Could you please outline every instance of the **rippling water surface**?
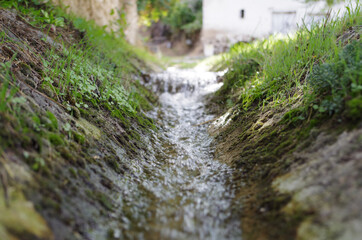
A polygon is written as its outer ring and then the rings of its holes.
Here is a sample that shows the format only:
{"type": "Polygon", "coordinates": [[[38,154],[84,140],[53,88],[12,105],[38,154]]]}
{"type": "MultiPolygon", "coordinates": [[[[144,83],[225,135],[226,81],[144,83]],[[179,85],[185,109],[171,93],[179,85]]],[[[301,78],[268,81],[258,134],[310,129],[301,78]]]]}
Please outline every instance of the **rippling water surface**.
{"type": "Polygon", "coordinates": [[[231,205],[234,195],[231,182],[233,171],[230,167],[213,159],[212,139],[207,132],[207,125],[199,125],[216,117],[205,113],[205,107],[202,101],[205,95],[218,89],[221,85],[217,80],[223,73],[203,72],[192,70],[185,70],[169,69],[165,72],[152,75],[151,80],[148,84],[153,91],[159,94],[161,105],[149,114],[152,118],[156,119],[162,127],[157,135],[150,137],[154,146],[149,146],[149,152],[145,152],[144,156],[147,161],[142,160],[131,163],[129,167],[133,172],[132,176],[122,180],[123,194],[120,198],[122,211],[127,215],[122,219],[123,223],[122,235],[126,238],[149,239],[240,239],[241,234],[239,219],[231,212],[231,205]]]}

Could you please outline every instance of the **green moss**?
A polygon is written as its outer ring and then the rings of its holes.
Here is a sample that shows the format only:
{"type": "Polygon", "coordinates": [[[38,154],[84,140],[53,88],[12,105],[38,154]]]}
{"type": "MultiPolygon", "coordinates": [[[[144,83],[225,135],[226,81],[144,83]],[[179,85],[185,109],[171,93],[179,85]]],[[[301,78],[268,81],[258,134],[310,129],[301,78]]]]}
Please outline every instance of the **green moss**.
{"type": "Polygon", "coordinates": [[[62,136],[58,135],[60,134],[53,133],[49,133],[48,136],[49,141],[53,144],[53,145],[58,146],[64,145],[64,140],[63,142],[62,136]]]}
{"type": "Polygon", "coordinates": [[[58,121],[54,114],[52,112],[48,111],[46,113],[48,118],[50,121],[49,126],[51,129],[52,130],[58,130],[58,121]]]}
{"type": "Polygon", "coordinates": [[[153,130],[157,130],[157,128],[154,124],[154,123],[153,119],[147,117],[143,114],[137,114],[136,117],[137,120],[142,127],[148,131],[152,129],[153,130]]]}
{"type": "Polygon", "coordinates": [[[100,139],[102,134],[102,133],[99,128],[92,124],[88,121],[84,119],[80,118],[82,119],[77,120],[77,125],[81,128],[79,129],[83,129],[85,134],[89,137],[97,139],[100,139]]]}
{"type": "Polygon", "coordinates": [[[125,117],[122,113],[122,112],[117,109],[113,109],[115,110],[111,110],[111,114],[112,116],[117,118],[121,120],[123,122],[127,122],[126,118],[125,117]]]}
{"type": "Polygon", "coordinates": [[[51,87],[49,85],[45,84],[44,83],[41,87],[41,91],[47,95],[48,97],[53,98],[54,98],[55,94],[51,87]]]}
{"type": "Polygon", "coordinates": [[[82,168],[84,168],[86,165],[86,160],[82,158],[78,157],[76,160],[77,167],[78,166],[82,168]]]}
{"type": "Polygon", "coordinates": [[[80,108],[79,110],[82,117],[87,118],[90,114],[88,110],[80,108]]]}
{"type": "Polygon", "coordinates": [[[132,138],[136,140],[137,141],[141,141],[141,137],[140,134],[139,134],[135,131],[134,130],[131,134],[132,138]]]}
{"type": "Polygon", "coordinates": [[[310,124],[309,122],[310,127],[314,127],[318,125],[320,122],[318,119],[311,119],[310,124]]]}
{"type": "Polygon", "coordinates": [[[113,206],[110,198],[106,195],[100,192],[96,192],[95,195],[97,199],[107,210],[111,211],[113,210],[113,206]]]}
{"type": "Polygon", "coordinates": [[[84,171],[86,170],[80,169],[78,171],[79,176],[81,176],[85,178],[85,179],[89,179],[90,177],[88,173],[89,172],[84,171]]]}
{"type": "Polygon", "coordinates": [[[359,97],[354,98],[347,102],[347,116],[351,118],[353,120],[358,120],[362,118],[362,96],[357,96],[359,97]]]}
{"type": "Polygon", "coordinates": [[[113,210],[113,206],[112,201],[108,196],[101,192],[97,191],[85,190],[87,196],[97,201],[105,208],[110,211],[112,211],[113,210]]]}
{"type": "Polygon", "coordinates": [[[305,120],[306,119],[305,114],[305,109],[303,108],[295,108],[297,109],[293,109],[284,114],[282,121],[282,123],[285,123],[290,124],[295,126],[299,124],[305,120]]]}
{"type": "Polygon", "coordinates": [[[25,76],[29,76],[32,72],[32,68],[24,62],[20,62],[19,64],[20,70],[25,76]]]}
{"type": "Polygon", "coordinates": [[[32,164],[31,163],[31,168],[35,171],[39,171],[41,169],[45,167],[45,162],[43,158],[39,157],[35,157],[32,164]]]}
{"type": "Polygon", "coordinates": [[[21,146],[25,148],[26,148],[32,145],[33,144],[33,140],[30,136],[26,135],[22,135],[20,136],[21,142],[21,146]]]}
{"type": "Polygon", "coordinates": [[[56,201],[51,198],[47,197],[44,197],[41,202],[41,207],[47,209],[52,209],[59,213],[60,213],[61,209],[60,204],[56,201]]]}
{"type": "Polygon", "coordinates": [[[71,175],[75,178],[78,176],[77,171],[76,169],[72,168],[70,168],[69,171],[71,175]]]}
{"type": "Polygon", "coordinates": [[[85,136],[77,132],[73,131],[72,134],[73,138],[76,142],[80,144],[84,144],[85,142],[85,136]]]}
{"type": "Polygon", "coordinates": [[[116,172],[119,174],[123,173],[124,171],[123,172],[120,166],[117,161],[118,159],[118,157],[114,156],[106,156],[104,159],[104,160],[107,164],[110,167],[116,172]]]}
{"type": "Polygon", "coordinates": [[[63,158],[71,162],[72,163],[76,163],[76,155],[75,157],[74,153],[70,152],[69,148],[65,146],[58,146],[57,149],[63,158]]]}
{"type": "Polygon", "coordinates": [[[80,111],[77,107],[73,106],[71,108],[71,114],[77,119],[78,119],[82,116],[81,115],[80,111]]]}

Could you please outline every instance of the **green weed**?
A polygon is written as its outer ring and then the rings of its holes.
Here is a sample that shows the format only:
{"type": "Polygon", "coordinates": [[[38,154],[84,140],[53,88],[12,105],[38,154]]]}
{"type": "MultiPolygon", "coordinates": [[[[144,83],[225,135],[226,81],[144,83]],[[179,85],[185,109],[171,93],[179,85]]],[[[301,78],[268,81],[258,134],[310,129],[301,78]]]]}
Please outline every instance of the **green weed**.
{"type": "Polygon", "coordinates": [[[328,18],[322,24],[314,25],[310,30],[306,27],[302,28],[293,35],[285,37],[273,36],[268,39],[247,44],[243,43],[236,44],[225,57],[230,69],[225,76],[225,84],[219,93],[221,94],[238,92],[240,107],[246,110],[255,105],[262,107],[268,105],[276,107],[290,106],[303,99],[303,114],[288,113],[286,119],[298,121],[306,117],[309,107],[322,114],[334,114],[343,110],[346,98],[360,96],[361,92],[361,63],[360,59],[361,51],[361,43],[357,41],[344,45],[336,40],[348,28],[362,25],[359,0],[355,9],[349,7],[345,16],[341,18],[328,18]]]}
{"type": "Polygon", "coordinates": [[[356,97],[362,95],[362,63],[361,59],[362,53],[362,43],[359,41],[354,41],[347,45],[333,61],[315,66],[307,80],[314,92],[315,96],[315,104],[312,106],[317,110],[322,113],[326,112],[330,115],[340,112],[344,109],[344,100],[349,96],[356,97]]]}
{"type": "Polygon", "coordinates": [[[65,25],[63,17],[58,16],[58,9],[49,4],[42,3],[45,1],[35,0],[5,0],[0,3],[0,6],[6,8],[13,8],[15,9],[24,16],[31,16],[31,20],[28,22],[24,17],[24,20],[35,27],[42,28],[46,27],[48,24],[52,24],[57,27],[64,27],[65,25]]]}
{"type": "Polygon", "coordinates": [[[10,82],[13,81],[13,78],[11,70],[12,61],[8,61],[10,62],[0,63],[0,112],[4,112],[8,110],[9,110],[9,104],[13,98],[17,90],[17,89],[11,86],[10,82]]]}
{"type": "Polygon", "coordinates": [[[362,117],[362,96],[359,96],[347,102],[348,116],[349,117],[353,120],[360,120],[362,117]]]}
{"type": "Polygon", "coordinates": [[[50,121],[49,124],[49,129],[50,127],[52,131],[57,131],[58,129],[58,121],[56,117],[55,118],[54,114],[49,111],[46,112],[46,113],[50,121]]]}
{"type": "Polygon", "coordinates": [[[59,134],[53,133],[49,133],[48,136],[49,141],[53,144],[53,145],[58,146],[64,145],[64,142],[62,138],[59,134]]]}
{"type": "MultiPolygon", "coordinates": [[[[87,109],[92,106],[98,109],[103,107],[111,111],[113,115],[126,122],[127,117],[142,122],[141,125],[154,125],[148,120],[144,120],[140,113],[141,109],[150,107],[144,97],[140,92],[137,87],[133,87],[132,78],[139,73],[137,65],[142,63],[138,58],[148,56],[144,51],[136,50],[126,42],[121,31],[117,32],[108,32],[102,27],[96,26],[94,22],[88,21],[73,15],[66,14],[63,9],[41,1],[31,0],[19,0],[15,1],[1,1],[0,6],[7,8],[15,8],[23,20],[38,28],[45,30],[52,25],[59,27],[64,27],[64,22],[72,22],[74,27],[79,30],[81,40],[76,43],[63,42],[61,35],[55,40],[62,45],[61,50],[52,47],[40,57],[42,61],[42,83],[41,88],[49,97],[53,98],[64,106],[76,117],[80,117],[79,109],[87,109]]],[[[1,84],[1,97],[7,98],[11,97],[2,90],[9,87],[6,81],[5,84],[1,84]]],[[[9,104],[5,101],[1,101],[0,110],[9,104]]],[[[50,124],[51,131],[58,128],[54,124],[50,124]]]]}

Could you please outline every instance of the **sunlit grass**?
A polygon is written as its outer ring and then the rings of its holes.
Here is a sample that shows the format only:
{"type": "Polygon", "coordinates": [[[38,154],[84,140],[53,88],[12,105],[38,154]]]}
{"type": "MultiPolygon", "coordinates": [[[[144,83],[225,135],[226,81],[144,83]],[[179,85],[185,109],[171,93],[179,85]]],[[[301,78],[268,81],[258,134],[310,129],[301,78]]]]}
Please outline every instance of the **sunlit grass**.
{"type": "MultiPolygon", "coordinates": [[[[143,66],[146,56],[149,61],[153,60],[145,51],[137,50],[126,42],[124,35],[121,31],[117,32],[108,32],[105,27],[99,27],[95,23],[65,12],[61,7],[56,7],[50,4],[43,4],[33,0],[21,0],[17,1],[2,1],[0,7],[15,9],[24,21],[47,33],[52,25],[65,30],[69,28],[77,29],[80,39],[70,42],[59,36],[54,39],[60,47],[52,46],[38,56],[42,61],[42,89],[48,89],[46,94],[64,106],[70,111],[75,108],[86,110],[90,107],[107,109],[115,116],[124,121],[126,116],[136,119],[143,125],[153,127],[153,124],[142,115],[142,109],[149,107],[149,103],[144,99],[142,90],[135,86],[135,77],[140,75],[139,68],[143,66]]],[[[0,91],[5,92],[4,88],[8,86],[7,82],[2,82],[0,91]]],[[[10,96],[7,89],[5,96],[10,96]]],[[[25,41],[20,44],[26,45],[25,41]]]]}
{"type": "MultiPolygon", "coordinates": [[[[324,63],[333,63],[340,62],[342,65],[345,60],[341,56],[345,47],[345,43],[337,41],[338,37],[349,28],[354,26],[358,26],[362,25],[359,0],[355,8],[348,7],[348,10],[344,16],[340,18],[327,18],[324,22],[309,29],[305,27],[301,29],[293,35],[285,36],[273,36],[268,39],[251,43],[241,43],[234,46],[226,56],[225,60],[230,67],[230,71],[226,75],[225,84],[219,93],[222,94],[229,94],[233,97],[238,96],[236,100],[240,103],[242,108],[246,110],[255,103],[262,107],[268,104],[275,106],[288,106],[299,100],[303,95],[305,111],[311,107],[318,108],[322,100],[322,93],[317,91],[310,83],[309,79],[315,67],[324,63]]],[[[346,82],[343,98],[351,93],[351,81],[355,84],[361,86],[360,73],[353,75],[352,80],[346,82]]],[[[360,52],[360,45],[357,44],[355,51],[360,52]]],[[[327,94],[337,95],[337,91],[333,91],[327,94]]],[[[357,93],[353,93],[351,97],[355,97],[357,93]]],[[[359,53],[357,57],[359,60],[359,53]]]]}

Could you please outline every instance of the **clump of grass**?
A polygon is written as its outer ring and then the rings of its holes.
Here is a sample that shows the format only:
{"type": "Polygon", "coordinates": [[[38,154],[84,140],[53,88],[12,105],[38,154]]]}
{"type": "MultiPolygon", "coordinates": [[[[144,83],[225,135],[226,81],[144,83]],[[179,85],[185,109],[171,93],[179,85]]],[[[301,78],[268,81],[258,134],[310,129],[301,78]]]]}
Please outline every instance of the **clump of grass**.
{"type": "Polygon", "coordinates": [[[58,146],[64,145],[64,142],[61,135],[54,133],[49,133],[48,136],[49,141],[53,144],[53,145],[58,146]]]}
{"type": "Polygon", "coordinates": [[[133,102],[128,91],[123,86],[122,77],[121,73],[113,70],[103,61],[91,55],[93,49],[87,48],[83,50],[77,46],[73,46],[65,50],[60,54],[53,52],[49,55],[48,59],[44,59],[45,70],[44,79],[48,84],[54,88],[58,98],[67,105],[74,105],[79,108],[89,108],[87,102],[91,102],[96,106],[100,103],[108,103],[130,114],[134,114],[136,110],[132,107],[133,102]],[[61,57],[61,55],[66,57],[61,57]]]}
{"type": "MultiPolygon", "coordinates": [[[[71,112],[76,109],[87,109],[92,105],[96,108],[103,107],[117,113],[112,115],[119,117],[122,121],[126,121],[127,117],[138,121],[144,117],[141,111],[146,106],[144,96],[132,82],[135,75],[140,74],[136,66],[143,63],[137,57],[149,56],[141,51],[137,51],[125,41],[123,32],[108,32],[94,23],[67,13],[60,7],[56,7],[50,4],[35,0],[19,0],[17,1],[1,1],[0,6],[7,8],[15,8],[22,15],[24,20],[36,27],[48,32],[52,25],[61,28],[74,28],[78,29],[81,41],[71,43],[60,36],[55,40],[63,47],[52,46],[47,52],[42,53],[43,64],[42,75],[43,79],[42,88],[47,90],[46,94],[59,102],[71,112]],[[65,25],[72,22],[71,26],[65,25]]],[[[148,127],[153,126],[152,122],[146,121],[148,127]]]]}
{"type": "Polygon", "coordinates": [[[55,7],[49,4],[45,4],[44,1],[38,0],[3,0],[0,5],[5,8],[13,8],[17,10],[17,12],[21,14],[20,17],[31,25],[38,28],[45,28],[51,24],[58,27],[64,27],[65,25],[63,17],[57,16],[59,13],[58,8],[55,7]],[[31,19],[29,21],[27,20],[30,15],[31,19]]]}
{"type": "Polygon", "coordinates": [[[15,54],[11,60],[7,62],[0,63],[0,113],[5,113],[13,115],[16,117],[17,122],[24,124],[19,116],[21,109],[21,105],[27,101],[24,97],[17,94],[19,88],[14,84],[15,78],[11,70],[12,63],[17,54],[15,54]]]}
{"type": "Polygon", "coordinates": [[[46,113],[49,120],[49,128],[53,131],[57,131],[58,129],[58,121],[56,117],[55,118],[54,114],[49,111],[46,112],[46,113]]]}
{"type": "Polygon", "coordinates": [[[81,134],[77,132],[73,131],[72,133],[73,133],[72,135],[74,140],[78,143],[80,144],[84,144],[86,140],[85,139],[84,135],[81,134]]]}
{"type": "Polygon", "coordinates": [[[11,81],[13,80],[11,72],[11,62],[7,62],[5,63],[1,63],[0,66],[0,112],[5,112],[9,110],[9,104],[13,98],[16,92],[16,89],[11,87],[10,82],[11,81]]]}
{"type": "Polygon", "coordinates": [[[323,23],[315,25],[310,28],[304,27],[291,36],[283,37],[273,36],[266,40],[258,41],[248,44],[243,43],[235,45],[231,50],[226,58],[230,69],[225,78],[225,85],[220,91],[221,95],[225,93],[233,94],[238,93],[238,102],[244,110],[248,110],[251,106],[266,106],[290,106],[299,101],[304,103],[302,109],[297,110],[301,115],[295,117],[304,118],[311,108],[325,114],[332,114],[342,111],[347,98],[358,98],[361,94],[361,63],[360,59],[361,51],[361,44],[358,40],[347,44],[337,41],[337,37],[350,28],[362,25],[359,0],[353,10],[350,6],[344,17],[338,18],[327,18],[323,23]]]}
{"type": "Polygon", "coordinates": [[[307,79],[309,84],[313,90],[315,101],[313,107],[321,113],[327,112],[330,115],[343,111],[345,99],[350,98],[359,98],[362,94],[362,87],[361,74],[362,64],[361,60],[362,54],[362,43],[359,41],[353,41],[344,48],[336,58],[331,61],[321,64],[316,65],[311,72],[310,76],[307,79]]]}

